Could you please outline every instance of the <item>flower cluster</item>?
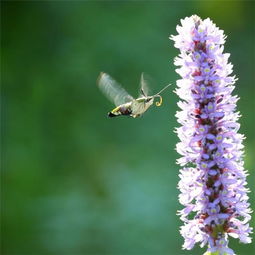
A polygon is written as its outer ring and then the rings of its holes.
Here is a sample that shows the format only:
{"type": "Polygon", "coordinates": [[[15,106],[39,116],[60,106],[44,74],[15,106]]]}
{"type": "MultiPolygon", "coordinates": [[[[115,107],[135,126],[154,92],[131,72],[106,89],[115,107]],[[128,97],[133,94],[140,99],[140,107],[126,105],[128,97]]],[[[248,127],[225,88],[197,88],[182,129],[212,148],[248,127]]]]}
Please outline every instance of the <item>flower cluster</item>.
{"type": "Polygon", "coordinates": [[[229,54],[223,53],[225,38],[223,31],[216,27],[209,18],[201,20],[198,16],[194,15],[181,20],[181,26],[177,26],[178,35],[169,37],[175,42],[175,47],[180,49],[180,54],[175,60],[175,65],[180,67],[175,71],[183,78],[177,81],[176,93],[182,99],[177,103],[181,110],[175,114],[181,126],[176,129],[180,142],[176,145],[177,152],[182,155],[178,162],[183,168],[180,172],[180,180],[178,186],[180,190],[179,201],[185,208],[178,212],[184,224],[180,231],[185,240],[183,249],[192,249],[195,243],[200,242],[202,247],[207,244],[209,253],[226,254],[235,254],[228,246],[228,236],[239,238],[242,243],[251,243],[249,235],[252,230],[247,223],[250,219],[250,210],[247,196],[246,179],[247,173],[243,167],[243,147],[242,143],[244,136],[238,133],[239,127],[238,120],[240,116],[236,109],[237,96],[231,96],[236,78],[230,75],[232,71],[232,64],[228,63],[229,54]]]}

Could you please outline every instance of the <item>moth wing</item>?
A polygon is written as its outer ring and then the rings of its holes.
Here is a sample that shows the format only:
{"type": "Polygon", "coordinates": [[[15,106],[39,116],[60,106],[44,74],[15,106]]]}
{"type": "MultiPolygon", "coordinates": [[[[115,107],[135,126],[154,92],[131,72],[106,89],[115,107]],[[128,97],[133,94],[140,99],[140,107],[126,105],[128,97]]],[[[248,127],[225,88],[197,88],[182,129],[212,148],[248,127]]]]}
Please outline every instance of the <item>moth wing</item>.
{"type": "Polygon", "coordinates": [[[133,100],[133,97],[127,93],[125,89],[121,87],[121,85],[116,82],[111,76],[107,74],[102,72],[99,77],[98,80],[98,85],[100,89],[107,98],[111,101],[117,106],[129,102],[133,100]]]}
{"type": "Polygon", "coordinates": [[[148,82],[150,78],[149,77],[149,76],[143,73],[141,74],[140,87],[140,96],[144,96],[147,97],[148,95],[150,90],[149,89],[148,82]]]}

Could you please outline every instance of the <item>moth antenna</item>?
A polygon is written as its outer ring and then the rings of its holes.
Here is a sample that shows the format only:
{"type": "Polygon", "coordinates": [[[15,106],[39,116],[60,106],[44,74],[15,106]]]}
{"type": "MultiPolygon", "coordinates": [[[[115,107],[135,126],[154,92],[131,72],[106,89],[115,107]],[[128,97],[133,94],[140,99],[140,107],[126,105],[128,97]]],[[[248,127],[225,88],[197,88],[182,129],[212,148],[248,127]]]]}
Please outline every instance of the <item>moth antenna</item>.
{"type": "Polygon", "coordinates": [[[155,96],[160,94],[161,93],[170,86],[173,84],[169,84],[166,86],[156,94],[155,95],[155,96]]]}

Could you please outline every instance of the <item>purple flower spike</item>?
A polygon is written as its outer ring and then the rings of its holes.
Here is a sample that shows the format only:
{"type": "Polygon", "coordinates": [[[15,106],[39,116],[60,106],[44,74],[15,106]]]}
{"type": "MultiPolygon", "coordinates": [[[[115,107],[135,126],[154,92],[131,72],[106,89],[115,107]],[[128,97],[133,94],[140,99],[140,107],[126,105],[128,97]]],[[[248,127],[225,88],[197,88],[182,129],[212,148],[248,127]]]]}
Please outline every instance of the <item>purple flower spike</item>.
{"type": "Polygon", "coordinates": [[[208,245],[207,254],[225,255],[234,253],[228,246],[228,236],[239,238],[242,243],[251,243],[249,235],[252,231],[248,223],[251,211],[249,207],[246,184],[247,171],[243,167],[243,147],[242,143],[244,136],[237,133],[240,126],[237,122],[239,118],[239,113],[235,112],[237,97],[231,95],[236,80],[235,76],[229,76],[232,72],[232,65],[228,61],[230,54],[223,53],[225,38],[223,31],[216,27],[209,18],[203,20],[194,15],[181,20],[181,26],[177,26],[178,35],[169,37],[175,42],[175,47],[180,49],[180,54],[175,60],[175,65],[180,67],[176,70],[183,79],[177,81],[176,93],[182,99],[177,103],[181,110],[176,113],[177,120],[182,125],[176,129],[180,141],[176,147],[177,151],[182,157],[176,162],[184,167],[180,172],[180,180],[178,186],[180,190],[179,201],[184,207],[179,213],[181,219],[184,223],[180,231],[185,240],[183,249],[191,250],[197,241],[201,247],[208,245]]]}

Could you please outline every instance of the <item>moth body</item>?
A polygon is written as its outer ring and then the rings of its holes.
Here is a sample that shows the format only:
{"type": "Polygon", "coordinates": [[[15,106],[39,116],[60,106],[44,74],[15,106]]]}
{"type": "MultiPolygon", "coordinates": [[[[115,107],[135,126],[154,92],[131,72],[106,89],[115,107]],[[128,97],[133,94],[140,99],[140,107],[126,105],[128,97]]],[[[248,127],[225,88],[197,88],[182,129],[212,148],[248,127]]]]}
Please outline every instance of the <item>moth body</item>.
{"type": "Polygon", "coordinates": [[[160,95],[161,92],[167,88],[170,84],[168,85],[159,92],[152,96],[148,96],[148,86],[144,77],[142,73],[140,84],[140,93],[139,97],[135,99],[130,95],[114,80],[106,73],[101,73],[98,79],[98,85],[99,87],[109,100],[110,100],[117,106],[113,110],[108,113],[108,117],[126,116],[130,116],[136,118],[140,116],[149,109],[150,106],[152,106],[156,97],[159,98],[159,102],[155,102],[157,106],[160,106],[162,102],[162,98],[160,95]]]}
{"type": "Polygon", "coordinates": [[[128,103],[124,104],[123,104],[115,108],[111,111],[108,113],[108,117],[115,117],[123,115],[131,116],[129,115],[132,113],[131,106],[131,102],[128,103]]]}
{"type": "Polygon", "coordinates": [[[135,99],[130,102],[123,104],[115,108],[110,112],[108,114],[109,117],[115,117],[119,116],[124,115],[130,116],[134,118],[141,116],[153,103],[154,99],[154,97],[150,96],[152,97],[143,97],[135,99]]]}
{"type": "Polygon", "coordinates": [[[136,99],[132,102],[131,107],[132,112],[131,116],[135,118],[140,116],[149,109],[149,107],[153,104],[154,100],[154,97],[150,96],[152,97],[143,97],[136,99]]]}

